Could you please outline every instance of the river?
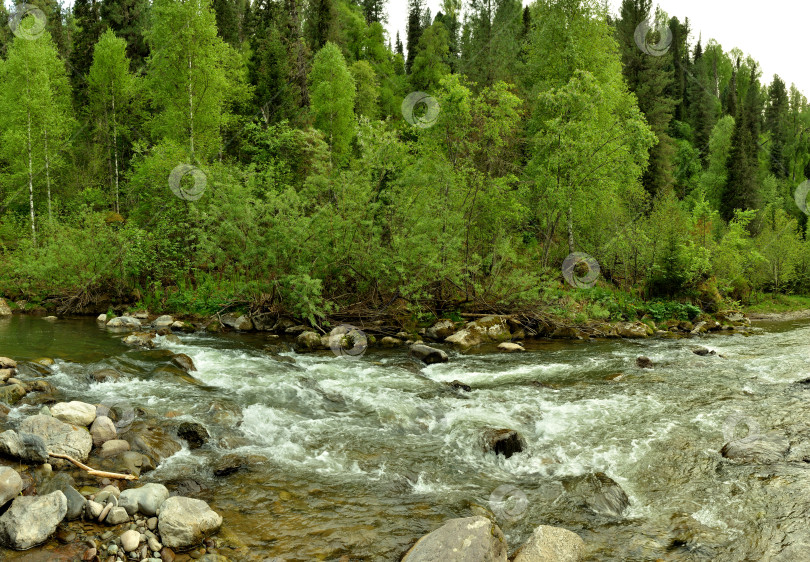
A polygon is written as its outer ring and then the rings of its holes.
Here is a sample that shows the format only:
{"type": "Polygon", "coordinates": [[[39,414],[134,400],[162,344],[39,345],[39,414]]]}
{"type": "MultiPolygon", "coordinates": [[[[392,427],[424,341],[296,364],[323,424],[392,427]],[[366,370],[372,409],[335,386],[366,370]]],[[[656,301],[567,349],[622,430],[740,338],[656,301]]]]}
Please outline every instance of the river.
{"type": "MultiPolygon", "coordinates": [[[[338,357],[328,352],[313,354],[280,353],[289,363],[272,358],[263,347],[268,341],[264,335],[181,335],[181,345],[158,340],[159,346],[191,356],[197,367],[196,382],[164,374],[165,358],[124,346],[121,336],[88,319],[47,320],[17,316],[0,321],[0,354],[21,360],[47,356],[57,360],[48,379],[70,399],[143,408],[156,417],[201,421],[213,436],[207,445],[194,451],[184,448],[141,479],[161,482],[193,479],[204,488],[198,495],[224,516],[224,526],[258,559],[275,556],[284,561],[336,560],[346,554],[353,560],[399,560],[415,540],[450,519],[492,509],[512,551],[540,524],[563,526],[581,535],[587,546],[589,560],[810,560],[810,468],[800,451],[806,434],[810,462],[810,411],[806,407],[810,390],[794,382],[810,376],[810,322],[764,324],[756,336],[709,335],[701,338],[528,343],[526,354],[450,353],[449,363],[425,367],[408,359],[406,350],[370,350],[360,358],[338,357]],[[778,430],[789,435],[793,448],[785,461],[771,464],[734,463],[718,454],[725,441],[745,433],[744,424],[756,432],[778,430]],[[572,478],[603,471],[623,488],[631,503],[620,516],[598,513],[570,497],[564,484],[572,478]],[[517,429],[526,441],[525,451],[507,458],[482,451],[480,437],[485,426],[517,429]],[[223,455],[257,455],[249,470],[216,478],[211,469],[223,455]],[[88,373],[110,367],[126,375],[116,382],[89,383],[88,373]],[[643,354],[656,362],[653,369],[638,369],[634,359],[643,354]],[[690,351],[700,344],[720,354],[701,358],[690,351]],[[471,392],[457,391],[444,383],[458,380],[473,387],[471,392]],[[494,500],[505,493],[511,498],[505,507],[494,500]]],[[[9,426],[34,408],[22,405],[9,415],[9,426]]]]}

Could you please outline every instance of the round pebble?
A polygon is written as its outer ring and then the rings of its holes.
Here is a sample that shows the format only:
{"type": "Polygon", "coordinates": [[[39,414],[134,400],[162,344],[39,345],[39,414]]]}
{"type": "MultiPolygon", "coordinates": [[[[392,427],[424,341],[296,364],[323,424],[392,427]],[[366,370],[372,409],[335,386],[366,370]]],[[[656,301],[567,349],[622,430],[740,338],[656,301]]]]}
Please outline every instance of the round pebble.
{"type": "Polygon", "coordinates": [[[127,552],[131,552],[136,550],[140,542],[140,533],[134,530],[130,530],[123,533],[120,537],[123,548],[127,552]]]}

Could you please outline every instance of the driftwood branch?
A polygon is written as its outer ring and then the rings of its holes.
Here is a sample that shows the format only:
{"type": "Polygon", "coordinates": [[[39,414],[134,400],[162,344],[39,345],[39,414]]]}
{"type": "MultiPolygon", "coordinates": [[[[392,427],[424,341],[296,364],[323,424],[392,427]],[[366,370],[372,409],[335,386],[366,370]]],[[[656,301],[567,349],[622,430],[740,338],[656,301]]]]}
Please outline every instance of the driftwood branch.
{"type": "Polygon", "coordinates": [[[138,480],[137,476],[130,474],[123,474],[96,470],[67,455],[55,453],[49,453],[50,458],[51,457],[68,460],[69,461],[89,474],[96,477],[105,478],[131,480],[138,480]]]}

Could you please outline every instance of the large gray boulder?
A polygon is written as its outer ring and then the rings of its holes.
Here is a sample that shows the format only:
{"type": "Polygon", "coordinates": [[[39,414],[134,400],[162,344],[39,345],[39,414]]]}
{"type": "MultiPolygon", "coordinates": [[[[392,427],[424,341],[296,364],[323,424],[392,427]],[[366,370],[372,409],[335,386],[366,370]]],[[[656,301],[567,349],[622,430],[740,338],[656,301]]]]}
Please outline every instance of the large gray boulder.
{"type": "Polygon", "coordinates": [[[138,512],[148,516],[154,516],[160,507],[169,497],[169,492],[167,488],[161,484],[153,483],[149,483],[141,487],[129,489],[122,491],[118,500],[118,505],[126,509],[129,514],[132,515],[138,512]]]}
{"type": "Polygon", "coordinates": [[[43,496],[20,496],[15,499],[8,510],[0,518],[0,544],[16,550],[25,550],[45,542],[55,531],[57,526],[64,518],[67,512],[67,499],[61,491],[55,491],[43,496]]]}
{"type": "Polygon", "coordinates": [[[12,312],[5,299],[0,299],[0,317],[5,317],[12,316],[12,312]]]}
{"type": "Polygon", "coordinates": [[[114,422],[107,416],[102,415],[95,418],[91,426],[90,431],[94,446],[100,447],[108,441],[116,439],[117,435],[117,431],[114,422]]]}
{"type": "Polygon", "coordinates": [[[620,517],[626,508],[631,504],[627,495],[617,482],[602,472],[596,472],[574,477],[564,480],[563,485],[569,500],[578,507],[587,509],[598,515],[609,517],[620,517]]]}
{"type": "Polygon", "coordinates": [[[513,562],[579,562],[584,558],[585,543],[577,534],[562,528],[542,525],[537,527],[531,536],[518,550],[513,558],[513,562]]]}
{"type": "Polygon", "coordinates": [[[423,344],[415,344],[410,347],[409,354],[427,364],[443,363],[448,361],[448,356],[446,352],[423,344]]]}
{"type": "Polygon", "coordinates": [[[32,464],[40,464],[48,462],[48,452],[47,447],[43,439],[39,436],[28,433],[18,433],[13,430],[8,430],[0,434],[0,455],[32,464]]]}
{"type": "Polygon", "coordinates": [[[327,339],[327,343],[324,343],[324,339],[318,334],[312,331],[304,331],[297,336],[295,345],[296,351],[312,351],[326,349],[328,346],[328,336],[327,339]]]}
{"type": "Polygon", "coordinates": [[[507,546],[502,532],[496,524],[481,515],[467,518],[452,519],[439,528],[419,539],[403,558],[401,562],[507,562],[507,546]]]}
{"type": "Polygon", "coordinates": [[[17,496],[23,490],[23,482],[18,472],[12,468],[8,467],[0,467],[0,508],[17,496]]]}
{"type": "Polygon", "coordinates": [[[173,549],[190,547],[201,543],[204,538],[218,531],[222,523],[222,517],[211,509],[205,501],[179,496],[173,496],[162,503],[158,520],[158,527],[163,544],[173,549]]]}
{"type": "Polygon", "coordinates": [[[453,334],[456,330],[453,321],[448,319],[441,319],[426,330],[425,335],[432,340],[437,341],[442,341],[453,334]]]}
{"type": "Polygon", "coordinates": [[[226,313],[220,317],[221,324],[240,331],[248,331],[253,330],[253,324],[249,317],[244,315],[237,315],[233,313],[226,313]]]}
{"type": "Polygon", "coordinates": [[[36,415],[25,419],[20,426],[20,433],[30,433],[40,437],[44,442],[49,453],[58,453],[67,455],[84,462],[88,457],[92,447],[92,438],[86,428],[68,424],[50,416],[36,415]]]}
{"type": "Polygon", "coordinates": [[[66,402],[58,403],[50,407],[51,415],[55,418],[66,423],[86,427],[92,424],[96,417],[96,406],[86,403],[77,401],[66,402]]]}

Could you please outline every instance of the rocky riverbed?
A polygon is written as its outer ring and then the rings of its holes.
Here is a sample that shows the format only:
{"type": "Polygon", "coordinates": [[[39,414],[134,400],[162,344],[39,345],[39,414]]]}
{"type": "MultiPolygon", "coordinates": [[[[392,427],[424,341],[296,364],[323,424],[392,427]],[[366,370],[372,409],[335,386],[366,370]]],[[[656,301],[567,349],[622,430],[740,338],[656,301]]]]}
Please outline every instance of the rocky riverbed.
{"type": "MultiPolygon", "coordinates": [[[[600,403],[616,417],[638,410],[630,395],[666,381],[676,366],[737,364],[738,347],[719,344],[758,332],[741,316],[657,325],[642,322],[547,330],[507,317],[482,317],[469,322],[443,320],[419,333],[376,334],[374,326],[340,326],[325,334],[280,318],[258,333],[256,318],[218,318],[215,327],[147,315],[98,319],[91,340],[106,345],[104,354],[90,348],[64,355],[64,342],[49,345],[57,358],[2,359],[0,392],[8,406],[0,417],[0,461],[8,487],[0,521],[0,539],[7,548],[32,548],[46,559],[194,559],[221,560],[436,560],[470,547],[486,560],[611,559],[599,554],[610,527],[593,528],[596,520],[623,527],[640,517],[641,487],[614,465],[625,453],[597,453],[588,463],[560,449],[586,443],[590,437],[571,426],[569,440],[552,445],[546,431],[559,432],[555,400],[565,396],[561,408],[600,403]],[[571,355],[571,366],[599,358],[598,375],[559,377],[569,369],[561,352],[571,355]],[[594,355],[562,340],[598,345],[594,355]],[[105,474],[94,475],[70,462],[66,456],[105,474]],[[605,395],[605,390],[626,388],[629,395],[605,395]],[[626,340],[620,357],[611,340],[626,340]],[[36,527],[29,537],[18,530],[36,527]]],[[[718,457],[734,463],[780,463],[799,446],[789,434],[775,432],[749,439],[725,439],[713,446],[718,457]]],[[[64,337],[61,319],[41,320],[37,327],[54,326],[56,337],[64,337]]]]}

